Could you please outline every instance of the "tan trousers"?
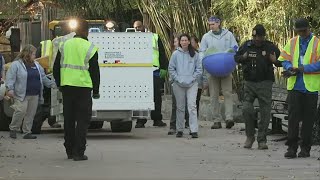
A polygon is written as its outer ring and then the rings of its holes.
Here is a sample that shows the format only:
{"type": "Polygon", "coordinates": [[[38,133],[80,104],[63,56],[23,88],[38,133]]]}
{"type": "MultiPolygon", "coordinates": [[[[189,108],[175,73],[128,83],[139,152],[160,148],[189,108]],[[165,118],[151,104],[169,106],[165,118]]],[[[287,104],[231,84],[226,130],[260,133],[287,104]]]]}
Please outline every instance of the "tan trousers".
{"type": "Polygon", "coordinates": [[[225,110],[225,114],[226,120],[233,120],[233,107],[232,86],[232,75],[231,75],[224,77],[215,77],[210,75],[208,79],[210,96],[211,100],[211,104],[213,111],[208,115],[209,119],[214,121],[215,122],[221,122],[222,118],[220,113],[219,96],[220,89],[222,89],[222,93],[224,97],[225,110]]]}
{"type": "Polygon", "coordinates": [[[21,124],[22,126],[22,130],[24,134],[32,133],[31,132],[32,127],[33,123],[33,120],[37,109],[39,98],[39,96],[26,96],[23,102],[16,99],[14,99],[14,104],[11,106],[14,110],[14,112],[11,123],[9,126],[10,130],[19,131],[20,131],[21,124]]]}

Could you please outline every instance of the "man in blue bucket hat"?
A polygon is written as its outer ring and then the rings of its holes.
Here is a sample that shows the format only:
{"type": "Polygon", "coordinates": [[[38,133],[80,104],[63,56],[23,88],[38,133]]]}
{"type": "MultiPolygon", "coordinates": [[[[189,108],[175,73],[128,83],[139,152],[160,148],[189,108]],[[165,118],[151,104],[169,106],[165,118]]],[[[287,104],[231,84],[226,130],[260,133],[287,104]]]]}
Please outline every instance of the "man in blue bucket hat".
{"type": "MultiPolygon", "coordinates": [[[[215,121],[211,128],[212,129],[218,129],[222,128],[221,121],[222,123],[222,118],[220,114],[219,99],[220,89],[222,89],[222,93],[224,97],[225,110],[226,128],[230,129],[230,128],[234,126],[233,115],[233,109],[232,86],[232,73],[226,76],[222,77],[218,77],[205,73],[208,77],[208,82],[210,95],[212,102],[213,112],[208,115],[209,119],[215,121]]],[[[222,18],[215,16],[211,16],[208,20],[209,28],[210,26],[210,31],[205,34],[202,38],[200,48],[200,58],[202,61],[206,54],[213,49],[216,52],[224,52],[230,49],[238,50],[238,45],[235,38],[232,33],[228,30],[221,27],[222,18]]]]}
{"type": "Polygon", "coordinates": [[[272,86],[275,79],[273,69],[273,65],[280,67],[281,63],[277,60],[280,54],[280,51],[272,42],[265,40],[266,31],[263,25],[259,24],[253,28],[252,33],[253,39],[245,42],[239,49],[235,56],[235,61],[243,66],[244,89],[244,93],[243,114],[245,121],[246,134],[247,138],[244,145],[244,148],[251,148],[255,140],[255,123],[254,108],[253,103],[255,99],[258,99],[261,118],[258,124],[258,134],[257,138],[258,144],[258,149],[268,149],[266,136],[270,119],[272,92],[272,86]]]}

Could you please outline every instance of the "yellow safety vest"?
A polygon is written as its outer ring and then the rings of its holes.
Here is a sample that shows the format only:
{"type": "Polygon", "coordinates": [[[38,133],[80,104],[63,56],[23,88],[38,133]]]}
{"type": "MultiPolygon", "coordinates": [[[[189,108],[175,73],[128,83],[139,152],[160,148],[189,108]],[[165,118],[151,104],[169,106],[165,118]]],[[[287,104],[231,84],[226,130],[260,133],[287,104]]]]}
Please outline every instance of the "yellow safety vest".
{"type": "Polygon", "coordinates": [[[153,41],[153,66],[156,67],[160,68],[159,57],[159,52],[158,41],[159,37],[158,34],[153,33],[153,39],[152,37],[153,41]]]}
{"type": "Polygon", "coordinates": [[[89,62],[96,52],[97,52],[98,48],[88,41],[81,38],[73,38],[68,40],[60,47],[61,57],[61,86],[65,86],[86,87],[91,88],[93,87],[92,82],[89,71],[88,72],[89,66],[89,62]]]}
{"type": "MultiPolygon", "coordinates": [[[[291,61],[292,65],[297,68],[298,66],[298,62],[300,58],[300,47],[299,38],[300,37],[296,36],[289,41],[283,49],[279,58],[279,61],[283,61],[286,60],[291,61]]],[[[311,64],[316,62],[319,61],[320,55],[320,47],[319,40],[317,37],[313,36],[309,43],[305,54],[303,60],[303,65],[311,64]]],[[[320,91],[320,72],[317,72],[313,73],[304,73],[303,78],[306,89],[311,92],[315,92],[320,91]]],[[[288,91],[293,89],[296,82],[296,76],[291,76],[287,81],[287,87],[288,91]]]]}
{"type": "MultiPolygon", "coordinates": [[[[40,42],[41,46],[41,57],[48,56],[49,61],[48,64],[49,62],[49,67],[51,67],[52,67],[53,58],[52,53],[53,48],[53,44],[51,40],[44,40],[46,41],[42,41],[40,42]]],[[[49,68],[48,71],[49,72],[51,72],[51,69],[49,68]]]]}
{"type": "MultiPolygon", "coordinates": [[[[75,34],[73,31],[72,33],[70,33],[64,36],[57,37],[52,40],[53,46],[52,54],[52,58],[53,62],[55,60],[59,49],[62,44],[66,41],[73,38],[75,34]]],[[[51,66],[50,66],[51,68],[53,67],[51,66]]]]}

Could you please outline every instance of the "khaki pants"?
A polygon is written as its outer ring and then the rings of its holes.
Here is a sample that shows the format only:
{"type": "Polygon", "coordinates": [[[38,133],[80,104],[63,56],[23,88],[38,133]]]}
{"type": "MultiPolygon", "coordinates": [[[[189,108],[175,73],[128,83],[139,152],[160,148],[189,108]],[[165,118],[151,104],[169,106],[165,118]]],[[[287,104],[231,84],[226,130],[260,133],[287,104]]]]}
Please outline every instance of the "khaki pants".
{"type": "Polygon", "coordinates": [[[14,112],[11,123],[9,126],[10,130],[19,131],[23,121],[22,131],[25,134],[31,133],[32,126],[34,117],[37,109],[39,97],[38,95],[36,96],[26,96],[23,102],[16,99],[14,99],[14,104],[11,106],[14,110],[14,112]]]}
{"type": "Polygon", "coordinates": [[[231,75],[224,77],[215,77],[210,75],[208,79],[210,96],[212,102],[211,103],[211,107],[212,105],[213,112],[208,114],[209,119],[214,121],[215,122],[221,122],[222,118],[220,113],[219,96],[220,89],[222,89],[222,94],[224,95],[225,113],[226,120],[233,120],[233,109],[232,88],[232,75],[231,75]]]}

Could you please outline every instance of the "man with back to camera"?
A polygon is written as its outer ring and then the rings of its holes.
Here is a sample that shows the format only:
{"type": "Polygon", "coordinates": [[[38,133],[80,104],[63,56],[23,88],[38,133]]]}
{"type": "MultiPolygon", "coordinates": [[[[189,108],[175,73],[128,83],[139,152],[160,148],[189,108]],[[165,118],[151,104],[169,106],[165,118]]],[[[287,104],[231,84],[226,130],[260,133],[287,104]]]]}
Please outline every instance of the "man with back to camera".
{"type": "Polygon", "coordinates": [[[55,79],[62,92],[63,98],[63,107],[65,140],[64,144],[68,158],[77,161],[86,160],[89,158],[84,154],[86,147],[86,141],[87,129],[88,129],[92,114],[92,98],[97,99],[101,96],[99,95],[100,77],[100,72],[98,62],[98,48],[87,40],[89,27],[87,21],[80,19],[78,21],[78,26],[75,30],[76,34],[73,38],[66,41],[60,46],[58,55],[55,61],[53,70],[55,79]]]}

